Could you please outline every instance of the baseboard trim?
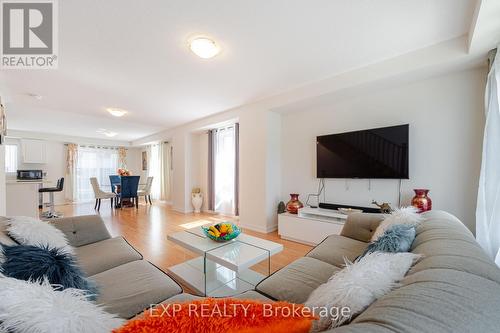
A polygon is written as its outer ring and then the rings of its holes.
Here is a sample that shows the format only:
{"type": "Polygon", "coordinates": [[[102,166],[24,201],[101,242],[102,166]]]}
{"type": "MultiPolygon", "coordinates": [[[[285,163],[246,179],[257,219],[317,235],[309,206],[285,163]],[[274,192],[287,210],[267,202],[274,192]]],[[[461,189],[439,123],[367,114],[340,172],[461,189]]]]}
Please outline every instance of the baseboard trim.
{"type": "Polygon", "coordinates": [[[174,207],[172,207],[172,211],[173,209],[174,211],[179,213],[186,214],[193,213],[193,210],[186,210],[188,211],[174,207]]]}
{"type": "Polygon", "coordinates": [[[317,243],[309,242],[302,240],[291,237],[287,237],[285,236],[279,235],[281,239],[290,241],[294,242],[311,246],[316,246],[319,244],[317,243]]]}
{"type": "Polygon", "coordinates": [[[239,225],[243,228],[262,233],[270,233],[278,229],[278,225],[266,226],[265,228],[253,225],[244,224],[240,223],[239,225]]]}

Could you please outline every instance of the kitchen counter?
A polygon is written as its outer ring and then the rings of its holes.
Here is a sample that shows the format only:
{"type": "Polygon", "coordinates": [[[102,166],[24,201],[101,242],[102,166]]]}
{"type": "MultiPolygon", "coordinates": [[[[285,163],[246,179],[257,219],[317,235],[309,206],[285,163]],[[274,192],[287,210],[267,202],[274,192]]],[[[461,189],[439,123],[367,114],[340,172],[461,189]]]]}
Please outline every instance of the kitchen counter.
{"type": "Polygon", "coordinates": [[[42,185],[51,182],[47,180],[26,180],[6,179],[6,212],[7,216],[27,216],[37,218],[39,217],[39,213],[40,195],[38,191],[42,185]]]}

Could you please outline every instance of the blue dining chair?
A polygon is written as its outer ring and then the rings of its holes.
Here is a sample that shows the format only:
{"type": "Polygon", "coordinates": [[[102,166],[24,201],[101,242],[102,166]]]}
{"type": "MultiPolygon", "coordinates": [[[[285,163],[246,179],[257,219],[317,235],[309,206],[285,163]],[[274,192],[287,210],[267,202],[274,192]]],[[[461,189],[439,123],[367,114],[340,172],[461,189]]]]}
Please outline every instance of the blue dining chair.
{"type": "Polygon", "coordinates": [[[116,187],[116,185],[120,185],[121,183],[121,177],[118,175],[111,175],[109,176],[111,188],[111,192],[115,193],[116,187]]]}
{"type": "MultiPolygon", "coordinates": [[[[138,193],[137,195],[140,176],[121,176],[121,182],[120,184],[121,186],[119,195],[120,199],[120,204],[122,201],[122,199],[132,199],[135,203],[136,208],[138,208],[138,193]]],[[[121,203],[120,206],[122,206],[121,203]]]]}

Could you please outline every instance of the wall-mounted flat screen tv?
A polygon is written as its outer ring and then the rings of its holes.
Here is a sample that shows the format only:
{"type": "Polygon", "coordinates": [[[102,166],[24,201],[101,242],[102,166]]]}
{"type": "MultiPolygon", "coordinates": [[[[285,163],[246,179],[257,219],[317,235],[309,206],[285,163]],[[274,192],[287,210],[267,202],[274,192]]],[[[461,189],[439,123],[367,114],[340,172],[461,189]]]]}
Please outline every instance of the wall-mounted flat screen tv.
{"type": "Polygon", "coordinates": [[[409,136],[409,124],[395,126],[327,135],[317,137],[317,178],[357,178],[374,179],[378,178],[391,179],[409,179],[409,158],[408,154],[409,136]]]}

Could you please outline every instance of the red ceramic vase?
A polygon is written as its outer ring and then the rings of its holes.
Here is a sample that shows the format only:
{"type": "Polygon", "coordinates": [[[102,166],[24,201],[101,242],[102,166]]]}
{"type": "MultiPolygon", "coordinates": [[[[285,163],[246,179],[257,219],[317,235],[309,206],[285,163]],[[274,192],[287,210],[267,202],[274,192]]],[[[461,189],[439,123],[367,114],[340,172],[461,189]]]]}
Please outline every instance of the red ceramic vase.
{"type": "Polygon", "coordinates": [[[303,207],[303,206],[302,202],[298,199],[299,195],[300,194],[290,194],[291,198],[289,202],[287,203],[286,208],[289,213],[293,214],[297,214],[299,209],[303,207]]]}
{"type": "Polygon", "coordinates": [[[430,211],[432,208],[432,202],[431,198],[427,196],[427,195],[429,191],[428,189],[414,189],[415,195],[413,198],[411,202],[412,206],[416,207],[419,211],[421,214],[421,212],[430,211]]]}

